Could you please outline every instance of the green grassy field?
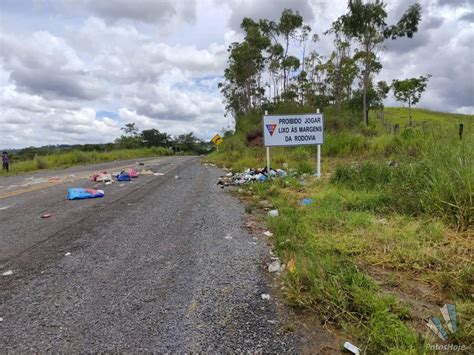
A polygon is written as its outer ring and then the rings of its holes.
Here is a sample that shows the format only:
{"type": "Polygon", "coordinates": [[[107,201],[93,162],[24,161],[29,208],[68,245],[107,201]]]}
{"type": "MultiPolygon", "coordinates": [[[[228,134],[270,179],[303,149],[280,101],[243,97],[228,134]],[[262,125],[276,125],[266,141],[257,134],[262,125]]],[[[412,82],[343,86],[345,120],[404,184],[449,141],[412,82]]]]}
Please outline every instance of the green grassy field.
{"type": "MultiPolygon", "coordinates": [[[[438,306],[448,303],[455,303],[459,314],[460,330],[450,336],[449,342],[472,349],[474,338],[473,266],[474,134],[473,130],[474,116],[447,114],[422,110],[413,110],[416,126],[403,128],[408,116],[406,109],[387,108],[384,117],[392,124],[400,124],[399,135],[388,134],[384,123],[373,114],[368,128],[346,123],[351,117],[340,117],[330,110],[325,113],[326,126],[325,143],[322,148],[324,178],[318,180],[309,174],[315,171],[315,148],[272,149],[272,167],[293,170],[296,176],[265,183],[253,184],[240,192],[249,204],[248,211],[257,210],[261,200],[267,200],[280,211],[280,216],[266,221],[273,233],[273,247],[282,260],[295,265],[284,276],[287,302],[296,307],[314,311],[327,323],[350,338],[366,353],[431,353],[425,345],[435,340],[427,334],[426,319],[431,315],[440,315],[438,306]],[[465,123],[464,140],[457,137],[460,122],[465,123]],[[307,206],[300,206],[302,198],[311,198],[314,202],[307,206]]],[[[208,160],[236,171],[249,167],[263,167],[265,157],[263,147],[251,147],[246,144],[247,137],[256,129],[260,116],[253,114],[234,136],[226,137],[222,148],[210,156],[208,160]]]]}
{"type": "MultiPolygon", "coordinates": [[[[106,152],[93,152],[73,151],[65,153],[39,156],[34,159],[22,161],[16,161],[13,156],[10,166],[10,175],[35,171],[45,169],[64,168],[76,165],[97,163],[138,158],[151,157],[156,156],[171,155],[173,151],[159,147],[132,149],[117,150],[106,152]]],[[[2,170],[0,176],[7,175],[6,171],[2,170]]]]}

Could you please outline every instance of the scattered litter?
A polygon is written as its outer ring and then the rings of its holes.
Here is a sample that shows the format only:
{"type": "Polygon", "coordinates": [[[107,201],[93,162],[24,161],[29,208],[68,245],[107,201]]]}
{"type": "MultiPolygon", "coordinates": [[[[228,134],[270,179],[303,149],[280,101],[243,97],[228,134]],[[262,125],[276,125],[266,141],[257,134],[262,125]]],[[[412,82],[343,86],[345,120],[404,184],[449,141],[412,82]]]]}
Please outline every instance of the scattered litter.
{"type": "Polygon", "coordinates": [[[261,298],[264,300],[270,300],[271,298],[272,297],[268,294],[264,294],[266,293],[262,294],[261,293],[261,298]]]}
{"type": "Polygon", "coordinates": [[[108,181],[104,184],[106,185],[110,185],[114,182],[111,181],[108,181]]]}
{"type": "Polygon", "coordinates": [[[175,175],[175,179],[179,179],[179,176],[177,175],[175,175]]]}
{"type": "Polygon", "coordinates": [[[8,276],[13,275],[13,271],[11,270],[9,270],[4,272],[3,271],[2,276],[8,276]]]}
{"type": "Polygon", "coordinates": [[[141,165],[146,165],[142,162],[138,162],[137,164],[143,166],[141,165]]]}
{"type": "Polygon", "coordinates": [[[280,271],[280,269],[281,265],[279,260],[276,260],[269,264],[268,268],[268,272],[273,273],[279,271],[280,271]]]}
{"type": "Polygon", "coordinates": [[[146,169],[142,170],[137,174],[142,175],[153,175],[153,171],[149,170],[144,170],[146,169]]]}
{"type": "Polygon", "coordinates": [[[269,231],[265,231],[263,234],[268,237],[272,237],[273,235],[273,233],[269,231]]]}
{"type": "Polygon", "coordinates": [[[98,173],[92,175],[90,179],[93,182],[102,182],[113,181],[112,176],[111,174],[104,171],[102,172],[98,173]]]}
{"type": "Polygon", "coordinates": [[[0,317],[0,322],[3,322],[3,317],[0,317]]]}
{"type": "Polygon", "coordinates": [[[271,210],[268,212],[268,216],[272,217],[276,217],[279,216],[279,211],[277,210],[271,210]]]}
{"type": "Polygon", "coordinates": [[[166,174],[162,173],[155,173],[152,175],[157,176],[163,176],[166,174]]]}
{"type": "Polygon", "coordinates": [[[129,173],[128,173],[124,171],[120,172],[120,173],[116,175],[117,179],[117,181],[131,181],[131,177],[130,177],[129,173]]]}
{"type": "Polygon", "coordinates": [[[232,237],[230,234],[227,234],[225,238],[225,239],[229,240],[233,238],[232,237]]]}
{"type": "Polygon", "coordinates": [[[360,353],[360,349],[354,345],[349,342],[345,342],[344,344],[344,348],[354,354],[359,355],[360,353]]]}
{"type": "Polygon", "coordinates": [[[48,218],[49,218],[53,215],[51,213],[47,213],[45,214],[44,214],[40,217],[45,219],[48,218]]]}
{"type": "MultiPolygon", "coordinates": [[[[287,175],[286,171],[279,169],[270,169],[270,174],[267,173],[267,168],[261,169],[247,169],[243,172],[234,174],[230,172],[222,176],[218,180],[217,185],[224,186],[239,186],[254,182],[256,181],[263,182],[268,180],[268,174],[272,177],[283,177],[287,175]]],[[[224,168],[223,170],[229,170],[224,168]]]]}
{"type": "Polygon", "coordinates": [[[3,206],[5,207],[0,207],[0,210],[5,210],[11,207],[12,206],[3,206]]]}
{"type": "Polygon", "coordinates": [[[103,190],[99,190],[80,188],[68,188],[67,199],[70,200],[86,199],[93,198],[100,198],[105,196],[104,192],[103,190]]]}
{"type": "Polygon", "coordinates": [[[287,263],[287,267],[290,273],[291,271],[291,273],[295,272],[296,268],[294,259],[290,259],[287,263]]]}
{"type": "Polygon", "coordinates": [[[65,253],[65,256],[70,256],[71,254],[72,253],[69,252],[65,253]]]}
{"type": "Polygon", "coordinates": [[[136,170],[131,168],[129,170],[128,168],[128,173],[131,178],[138,178],[138,174],[136,170]]]}
{"type": "Polygon", "coordinates": [[[119,187],[123,187],[127,185],[124,184],[119,184],[119,187]]]}
{"type": "Polygon", "coordinates": [[[314,201],[312,199],[308,198],[304,198],[304,199],[300,201],[300,205],[304,206],[312,204],[314,201]]]}

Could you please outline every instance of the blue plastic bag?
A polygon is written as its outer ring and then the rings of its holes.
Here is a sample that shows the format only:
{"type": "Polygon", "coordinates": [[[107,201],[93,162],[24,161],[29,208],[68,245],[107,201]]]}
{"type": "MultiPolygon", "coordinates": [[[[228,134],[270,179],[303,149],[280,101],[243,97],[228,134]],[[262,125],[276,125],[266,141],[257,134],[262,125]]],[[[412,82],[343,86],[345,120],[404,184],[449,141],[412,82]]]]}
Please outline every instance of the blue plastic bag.
{"type": "Polygon", "coordinates": [[[130,176],[127,172],[123,171],[118,175],[117,176],[117,181],[131,181],[131,177],[130,176]]]}
{"type": "Polygon", "coordinates": [[[91,198],[99,198],[104,197],[104,192],[103,190],[99,190],[80,188],[68,188],[67,197],[68,200],[88,199],[91,198]]]}

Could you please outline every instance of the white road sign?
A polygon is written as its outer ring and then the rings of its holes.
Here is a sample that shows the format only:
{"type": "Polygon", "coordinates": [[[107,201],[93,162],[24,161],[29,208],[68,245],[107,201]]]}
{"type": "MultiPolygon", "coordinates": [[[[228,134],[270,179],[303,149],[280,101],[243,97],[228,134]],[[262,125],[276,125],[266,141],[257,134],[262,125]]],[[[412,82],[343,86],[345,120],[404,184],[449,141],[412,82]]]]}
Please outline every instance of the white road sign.
{"type": "Polygon", "coordinates": [[[320,113],[316,113],[312,114],[278,115],[265,115],[263,121],[264,141],[264,145],[268,147],[277,146],[319,145],[323,143],[323,115],[320,113]]]}

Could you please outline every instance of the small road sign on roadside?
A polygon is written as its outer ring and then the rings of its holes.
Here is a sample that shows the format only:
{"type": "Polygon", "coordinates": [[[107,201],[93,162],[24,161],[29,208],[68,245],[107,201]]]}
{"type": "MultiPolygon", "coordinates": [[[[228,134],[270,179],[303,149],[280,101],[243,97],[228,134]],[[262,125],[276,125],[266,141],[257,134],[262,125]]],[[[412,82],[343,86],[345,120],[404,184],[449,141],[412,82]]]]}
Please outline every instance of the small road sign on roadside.
{"type": "Polygon", "coordinates": [[[222,135],[221,137],[218,133],[211,139],[213,143],[217,146],[221,144],[223,141],[222,135]]]}

